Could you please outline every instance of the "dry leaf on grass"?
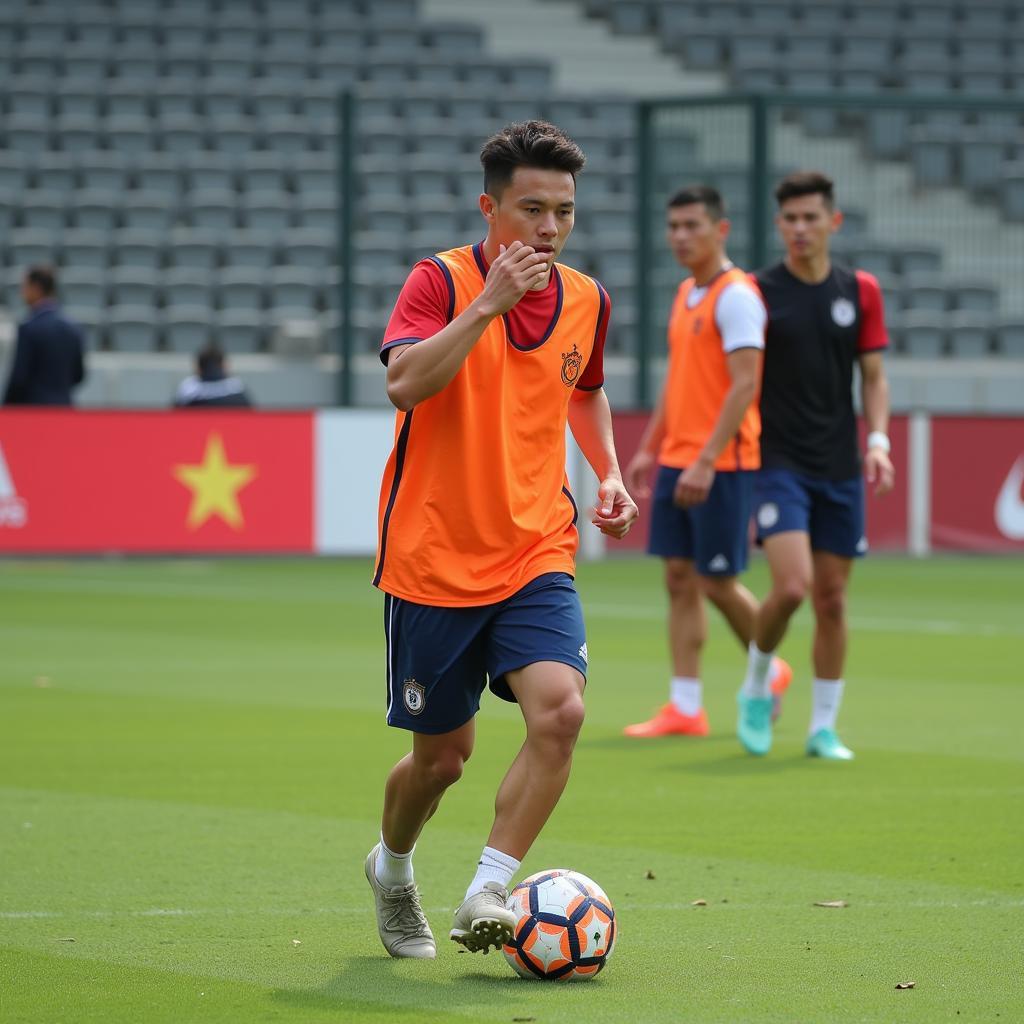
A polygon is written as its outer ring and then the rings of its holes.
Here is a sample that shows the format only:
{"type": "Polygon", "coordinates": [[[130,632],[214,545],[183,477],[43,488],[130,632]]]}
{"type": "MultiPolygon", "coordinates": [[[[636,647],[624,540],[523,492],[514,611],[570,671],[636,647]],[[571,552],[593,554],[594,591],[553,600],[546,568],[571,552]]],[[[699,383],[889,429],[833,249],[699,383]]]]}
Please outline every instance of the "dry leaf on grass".
{"type": "Polygon", "coordinates": [[[62,937],[55,940],[61,942],[68,942],[72,943],[77,940],[73,937],[62,937]]]}
{"type": "Polygon", "coordinates": [[[845,908],[849,906],[848,902],[844,900],[835,900],[833,901],[819,901],[814,903],[813,906],[828,908],[845,908]]]}
{"type": "Polygon", "coordinates": [[[703,899],[697,899],[692,901],[691,905],[695,907],[707,906],[707,900],[703,899]]]}
{"type": "Polygon", "coordinates": [[[898,990],[914,989],[916,985],[916,982],[912,981],[903,982],[897,983],[895,987],[898,990]]]}
{"type": "Polygon", "coordinates": [[[293,946],[297,946],[301,945],[301,940],[297,939],[292,939],[292,942],[293,946]]]}
{"type": "Polygon", "coordinates": [[[646,880],[655,880],[655,875],[652,870],[648,869],[645,876],[646,880]]]}

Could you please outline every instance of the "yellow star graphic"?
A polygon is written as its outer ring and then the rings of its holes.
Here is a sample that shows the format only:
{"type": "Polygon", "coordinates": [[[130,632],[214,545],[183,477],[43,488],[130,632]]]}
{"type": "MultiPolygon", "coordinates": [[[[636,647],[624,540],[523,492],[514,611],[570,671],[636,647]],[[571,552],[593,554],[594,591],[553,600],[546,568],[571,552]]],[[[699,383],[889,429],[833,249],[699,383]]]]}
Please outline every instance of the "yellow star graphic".
{"type": "Polygon", "coordinates": [[[238,531],[244,524],[237,493],[257,476],[257,467],[250,465],[230,465],[227,460],[222,438],[218,433],[213,433],[208,436],[202,462],[198,465],[179,464],[174,467],[173,474],[177,480],[192,490],[192,500],[187,519],[187,526],[195,531],[213,516],[218,516],[228,525],[238,531]]]}

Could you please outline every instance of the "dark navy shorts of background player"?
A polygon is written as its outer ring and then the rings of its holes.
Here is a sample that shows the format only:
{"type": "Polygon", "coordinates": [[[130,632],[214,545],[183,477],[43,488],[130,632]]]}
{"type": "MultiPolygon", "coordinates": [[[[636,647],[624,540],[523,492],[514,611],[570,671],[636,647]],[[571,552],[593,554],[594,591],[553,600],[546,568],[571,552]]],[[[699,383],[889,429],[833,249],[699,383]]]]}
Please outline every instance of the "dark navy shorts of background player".
{"type": "Polygon", "coordinates": [[[717,472],[707,499],[704,503],[687,509],[680,508],[673,501],[675,487],[682,470],[659,465],[652,502],[648,553],[666,558],[680,558],[694,560],[699,574],[707,576],[732,576],[746,570],[749,549],[749,526],[752,504],[754,471],[717,472]]]}
{"type": "Polygon", "coordinates": [[[568,664],[586,676],[585,629],[580,602],[571,577],[564,573],[543,574],[500,603],[466,608],[449,608],[418,604],[385,594],[384,606],[387,670],[387,724],[425,734],[441,734],[458,728],[476,715],[485,684],[503,700],[515,701],[504,674],[542,660],[568,664]]]}
{"type": "Polygon", "coordinates": [[[759,470],[755,484],[755,519],[758,543],[775,534],[788,531],[801,531],[809,534],[812,550],[819,550],[850,558],[861,556],[866,553],[864,498],[864,482],[861,476],[839,481],[833,481],[785,469],[770,468],[759,470]]]}

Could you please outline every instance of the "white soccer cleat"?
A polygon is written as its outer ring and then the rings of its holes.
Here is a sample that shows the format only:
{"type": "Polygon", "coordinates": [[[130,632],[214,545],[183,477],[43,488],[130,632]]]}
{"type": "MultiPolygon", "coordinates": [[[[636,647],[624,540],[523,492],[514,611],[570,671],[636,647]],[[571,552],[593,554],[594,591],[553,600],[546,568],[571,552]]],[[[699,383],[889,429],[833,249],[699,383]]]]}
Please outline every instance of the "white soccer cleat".
{"type": "Polygon", "coordinates": [[[378,845],[370,851],[365,864],[365,873],[374,895],[379,936],[386,951],[394,958],[409,958],[432,959],[436,957],[436,945],[428,923],[422,911],[418,890],[415,884],[391,888],[383,887],[376,878],[375,869],[378,845]]]}
{"type": "Polygon", "coordinates": [[[456,912],[450,938],[472,952],[482,951],[486,954],[491,948],[500,949],[511,940],[516,924],[516,915],[506,907],[508,891],[496,882],[485,882],[483,890],[467,898],[456,912]]]}

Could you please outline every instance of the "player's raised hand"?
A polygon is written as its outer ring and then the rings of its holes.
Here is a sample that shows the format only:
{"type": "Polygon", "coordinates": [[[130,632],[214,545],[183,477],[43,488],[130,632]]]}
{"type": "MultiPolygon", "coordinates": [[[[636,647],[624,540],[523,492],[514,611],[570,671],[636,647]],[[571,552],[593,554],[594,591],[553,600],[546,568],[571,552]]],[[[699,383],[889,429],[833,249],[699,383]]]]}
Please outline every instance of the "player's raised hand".
{"type": "Polygon", "coordinates": [[[608,477],[601,484],[598,491],[598,502],[593,511],[591,522],[605,534],[620,539],[625,536],[638,516],[638,509],[622,482],[616,477],[608,477]]]}
{"type": "Polygon", "coordinates": [[[629,463],[624,474],[624,483],[630,493],[644,499],[648,498],[651,493],[650,477],[655,464],[655,456],[649,452],[642,450],[638,450],[629,463]]]}
{"type": "Polygon", "coordinates": [[[864,458],[864,470],[866,479],[869,485],[873,485],[875,495],[883,495],[891,491],[894,485],[895,471],[889,456],[882,448],[874,447],[868,450],[864,458]]]}
{"type": "Polygon", "coordinates": [[[550,254],[539,252],[532,247],[515,240],[508,247],[500,246],[499,255],[490,266],[480,300],[487,312],[498,315],[508,312],[522,297],[526,291],[542,282],[550,268],[550,254]]]}
{"type": "Polygon", "coordinates": [[[677,479],[673,497],[674,502],[678,507],[689,508],[698,505],[706,501],[715,477],[716,472],[712,464],[698,460],[685,470],[677,479]]]}

